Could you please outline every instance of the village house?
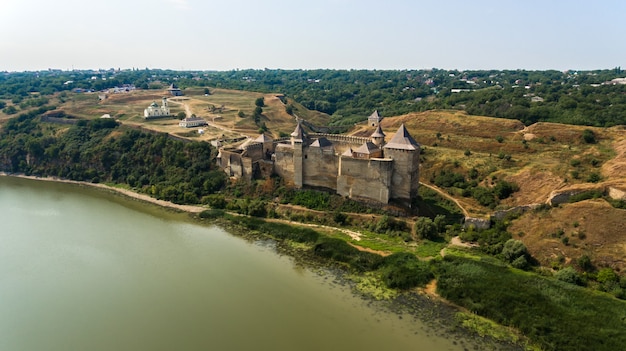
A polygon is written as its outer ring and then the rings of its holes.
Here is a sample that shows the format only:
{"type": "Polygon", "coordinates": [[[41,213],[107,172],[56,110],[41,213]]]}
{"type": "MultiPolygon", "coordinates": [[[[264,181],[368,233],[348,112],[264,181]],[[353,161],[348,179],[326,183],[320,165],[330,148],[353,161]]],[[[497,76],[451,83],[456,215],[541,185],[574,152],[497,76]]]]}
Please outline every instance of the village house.
{"type": "Polygon", "coordinates": [[[179,126],[181,127],[190,128],[200,126],[207,125],[207,122],[202,118],[193,115],[190,117],[185,118],[179,122],[179,126]]]}
{"type": "Polygon", "coordinates": [[[182,90],[178,88],[173,82],[167,90],[172,96],[182,96],[183,94],[182,90]]]}

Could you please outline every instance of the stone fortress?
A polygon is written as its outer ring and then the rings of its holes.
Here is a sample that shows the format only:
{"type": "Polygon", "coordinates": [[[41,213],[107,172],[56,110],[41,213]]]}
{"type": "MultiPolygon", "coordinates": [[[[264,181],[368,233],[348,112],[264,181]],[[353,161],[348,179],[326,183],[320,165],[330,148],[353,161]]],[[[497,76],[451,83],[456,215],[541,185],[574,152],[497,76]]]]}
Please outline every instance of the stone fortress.
{"type": "Polygon", "coordinates": [[[370,118],[368,124],[376,128],[369,138],[333,134],[305,133],[299,121],[291,137],[274,140],[263,134],[254,140],[250,139],[238,147],[219,148],[217,163],[229,176],[247,179],[261,179],[275,174],[283,178],[287,184],[299,188],[307,187],[328,189],[348,198],[371,203],[386,204],[392,203],[406,207],[410,207],[418,192],[419,180],[420,146],[402,125],[387,143],[380,125],[380,118],[376,112],[376,118],[370,118]]]}

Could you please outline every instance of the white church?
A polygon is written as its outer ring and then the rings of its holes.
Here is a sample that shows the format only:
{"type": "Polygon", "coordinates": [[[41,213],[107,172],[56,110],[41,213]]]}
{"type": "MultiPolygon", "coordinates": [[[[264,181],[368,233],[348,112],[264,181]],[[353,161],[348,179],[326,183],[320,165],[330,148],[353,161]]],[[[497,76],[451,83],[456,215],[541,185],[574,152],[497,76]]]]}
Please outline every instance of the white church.
{"type": "Polygon", "coordinates": [[[164,97],[162,100],[162,105],[159,107],[157,103],[153,101],[148,108],[144,109],[144,118],[147,119],[161,118],[166,117],[170,117],[170,110],[167,103],[167,99],[164,97]]]}

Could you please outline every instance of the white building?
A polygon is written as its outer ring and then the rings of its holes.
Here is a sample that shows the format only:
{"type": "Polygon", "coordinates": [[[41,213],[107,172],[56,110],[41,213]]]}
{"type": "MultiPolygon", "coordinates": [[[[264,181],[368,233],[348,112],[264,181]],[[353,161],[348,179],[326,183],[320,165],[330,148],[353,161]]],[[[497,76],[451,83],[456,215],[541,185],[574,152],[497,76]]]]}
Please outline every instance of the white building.
{"type": "Polygon", "coordinates": [[[147,119],[170,117],[170,110],[167,103],[167,99],[164,97],[162,100],[162,106],[159,107],[156,102],[153,101],[149,107],[144,110],[144,118],[147,119]]]}
{"type": "Polygon", "coordinates": [[[192,116],[184,119],[179,122],[179,126],[182,127],[188,128],[200,126],[205,125],[207,125],[207,122],[203,119],[199,117],[192,116]]]}

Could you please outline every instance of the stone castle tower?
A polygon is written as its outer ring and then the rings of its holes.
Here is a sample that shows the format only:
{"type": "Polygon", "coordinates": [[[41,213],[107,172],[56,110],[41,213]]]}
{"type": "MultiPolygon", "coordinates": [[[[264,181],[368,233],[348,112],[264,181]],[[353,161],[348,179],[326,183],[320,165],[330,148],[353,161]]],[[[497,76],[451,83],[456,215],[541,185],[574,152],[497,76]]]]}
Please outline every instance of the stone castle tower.
{"type": "Polygon", "coordinates": [[[392,177],[391,198],[404,199],[412,200],[417,197],[418,193],[419,181],[420,146],[408,132],[403,123],[391,139],[384,147],[385,156],[391,158],[394,162],[394,169],[392,177]]]}

